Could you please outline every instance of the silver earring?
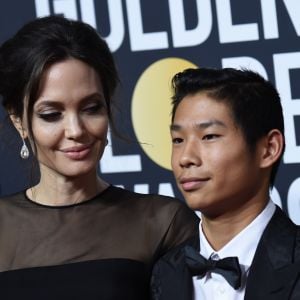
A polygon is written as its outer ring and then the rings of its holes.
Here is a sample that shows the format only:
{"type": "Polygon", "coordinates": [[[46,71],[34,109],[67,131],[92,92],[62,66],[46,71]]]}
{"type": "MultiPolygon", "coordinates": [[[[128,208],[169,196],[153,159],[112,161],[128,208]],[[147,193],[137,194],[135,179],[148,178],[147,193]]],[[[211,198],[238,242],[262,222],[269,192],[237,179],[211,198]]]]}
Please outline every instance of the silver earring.
{"type": "Polygon", "coordinates": [[[29,150],[26,144],[24,139],[22,138],[23,143],[20,153],[20,155],[22,159],[28,159],[29,155],[29,150]]]}

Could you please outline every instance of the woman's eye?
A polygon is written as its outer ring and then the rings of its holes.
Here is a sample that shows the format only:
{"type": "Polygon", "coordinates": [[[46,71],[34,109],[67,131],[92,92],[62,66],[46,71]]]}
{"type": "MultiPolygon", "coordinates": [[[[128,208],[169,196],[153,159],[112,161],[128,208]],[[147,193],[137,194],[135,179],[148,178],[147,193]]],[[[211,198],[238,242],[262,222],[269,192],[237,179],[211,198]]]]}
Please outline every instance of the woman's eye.
{"type": "Polygon", "coordinates": [[[61,117],[61,113],[59,112],[48,112],[46,113],[38,113],[38,117],[47,122],[53,122],[58,121],[61,117]]]}
{"type": "Polygon", "coordinates": [[[179,144],[184,140],[181,138],[173,138],[172,141],[173,144],[179,144]]]}
{"type": "Polygon", "coordinates": [[[96,114],[103,110],[104,106],[103,105],[99,103],[100,104],[96,104],[88,106],[83,109],[84,112],[91,114],[96,114]]]}

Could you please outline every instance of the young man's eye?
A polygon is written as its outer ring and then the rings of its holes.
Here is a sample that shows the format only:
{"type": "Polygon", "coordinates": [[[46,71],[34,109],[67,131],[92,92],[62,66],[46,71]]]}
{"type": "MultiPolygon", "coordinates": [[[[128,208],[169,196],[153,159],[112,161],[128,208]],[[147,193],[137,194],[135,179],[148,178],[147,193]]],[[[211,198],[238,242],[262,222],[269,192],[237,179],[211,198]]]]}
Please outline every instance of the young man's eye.
{"type": "Polygon", "coordinates": [[[61,113],[59,112],[46,112],[48,113],[44,112],[46,113],[37,113],[38,117],[47,122],[53,122],[58,121],[61,117],[61,113]]]}
{"type": "Polygon", "coordinates": [[[202,139],[205,140],[212,140],[217,138],[221,136],[217,134],[206,134],[208,135],[204,135],[202,139]]]}
{"type": "Polygon", "coordinates": [[[182,143],[183,139],[181,138],[173,138],[172,141],[173,144],[178,144],[182,143]]]}

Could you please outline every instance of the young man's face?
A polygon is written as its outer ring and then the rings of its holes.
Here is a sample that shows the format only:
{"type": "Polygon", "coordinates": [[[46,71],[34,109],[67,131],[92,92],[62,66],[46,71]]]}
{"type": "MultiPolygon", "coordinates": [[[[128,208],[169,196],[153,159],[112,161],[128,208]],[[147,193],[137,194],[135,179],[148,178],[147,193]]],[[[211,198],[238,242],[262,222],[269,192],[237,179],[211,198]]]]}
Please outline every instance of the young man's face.
{"type": "Polygon", "coordinates": [[[186,96],[178,106],[171,128],[172,142],[172,168],[178,185],[189,206],[195,210],[199,210],[205,215],[215,216],[238,209],[256,197],[262,183],[262,176],[260,166],[259,155],[249,151],[242,132],[234,121],[231,111],[224,102],[219,102],[209,97],[204,93],[186,96]]]}

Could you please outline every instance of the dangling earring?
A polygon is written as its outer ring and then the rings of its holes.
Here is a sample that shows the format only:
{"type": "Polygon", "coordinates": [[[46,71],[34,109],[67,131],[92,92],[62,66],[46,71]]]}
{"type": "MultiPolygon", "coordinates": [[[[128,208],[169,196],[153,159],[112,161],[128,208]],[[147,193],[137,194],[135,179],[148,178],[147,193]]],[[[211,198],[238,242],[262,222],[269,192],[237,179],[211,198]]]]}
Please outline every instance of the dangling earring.
{"type": "Polygon", "coordinates": [[[28,159],[29,155],[29,150],[25,142],[24,138],[22,138],[23,143],[20,153],[21,158],[24,159],[28,159]]]}

